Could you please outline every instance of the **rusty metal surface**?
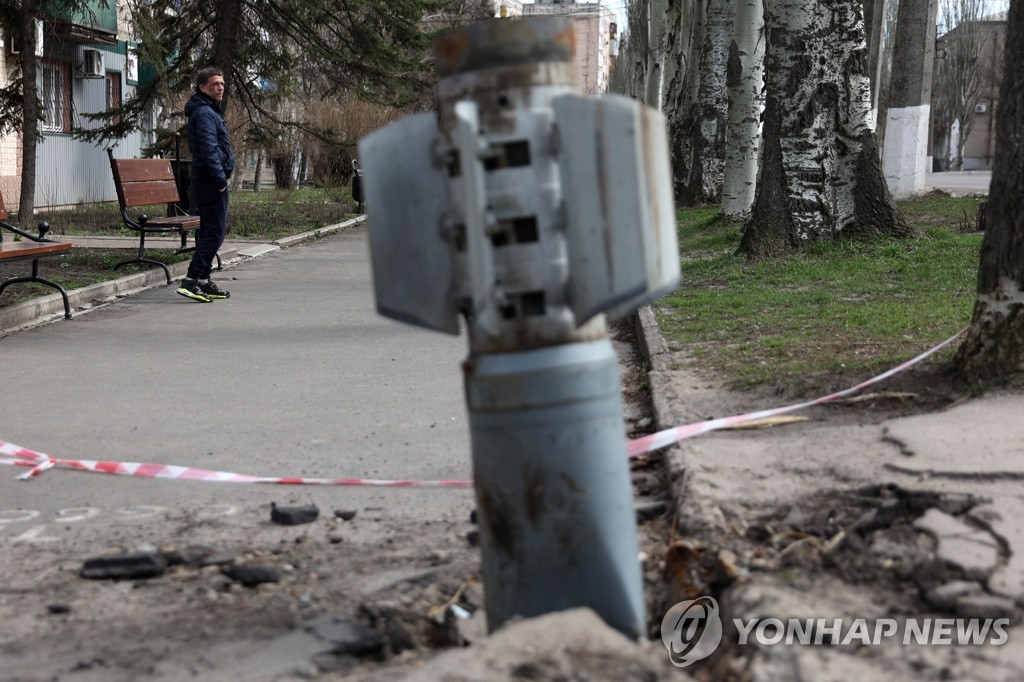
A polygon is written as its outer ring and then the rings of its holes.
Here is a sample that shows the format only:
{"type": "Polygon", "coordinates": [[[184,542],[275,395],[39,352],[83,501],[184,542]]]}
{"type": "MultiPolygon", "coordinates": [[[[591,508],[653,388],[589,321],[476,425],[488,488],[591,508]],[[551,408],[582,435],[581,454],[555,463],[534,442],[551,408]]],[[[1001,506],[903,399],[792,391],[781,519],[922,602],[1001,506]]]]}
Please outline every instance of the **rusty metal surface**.
{"type": "Polygon", "coordinates": [[[455,74],[492,68],[507,68],[525,64],[534,64],[542,62],[567,62],[573,59],[575,51],[575,36],[571,21],[564,17],[551,17],[526,21],[493,20],[481,22],[454,29],[443,34],[436,40],[434,45],[436,66],[440,75],[446,77],[455,74]]]}

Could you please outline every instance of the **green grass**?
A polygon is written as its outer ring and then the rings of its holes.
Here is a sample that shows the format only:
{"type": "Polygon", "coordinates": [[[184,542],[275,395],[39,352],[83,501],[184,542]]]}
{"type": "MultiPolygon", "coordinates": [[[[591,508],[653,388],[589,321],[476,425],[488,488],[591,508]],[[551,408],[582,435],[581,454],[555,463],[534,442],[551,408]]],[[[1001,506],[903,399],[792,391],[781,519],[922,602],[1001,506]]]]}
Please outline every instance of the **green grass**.
{"type": "MultiPolygon", "coordinates": [[[[267,190],[259,192],[234,192],[230,195],[228,239],[258,240],[269,241],[335,224],[354,217],[349,188],[303,188],[295,191],[267,190]]],[[[53,235],[84,236],[137,236],[136,232],[124,227],[117,203],[84,205],[67,210],[53,211],[43,216],[50,224],[53,235]]],[[[166,205],[139,207],[139,212],[152,216],[166,216],[166,205]]]]}
{"type": "Polygon", "coordinates": [[[734,385],[742,387],[769,384],[791,386],[865,376],[908,358],[955,333],[969,322],[974,299],[981,234],[960,232],[967,215],[972,222],[980,199],[930,195],[900,204],[920,235],[909,239],[868,242],[844,241],[814,245],[807,251],[778,260],[751,264],[737,254],[741,224],[717,220],[715,210],[683,210],[678,219],[683,274],[680,288],[653,306],[670,347],[685,350],[703,366],[721,373],[734,385]]]}

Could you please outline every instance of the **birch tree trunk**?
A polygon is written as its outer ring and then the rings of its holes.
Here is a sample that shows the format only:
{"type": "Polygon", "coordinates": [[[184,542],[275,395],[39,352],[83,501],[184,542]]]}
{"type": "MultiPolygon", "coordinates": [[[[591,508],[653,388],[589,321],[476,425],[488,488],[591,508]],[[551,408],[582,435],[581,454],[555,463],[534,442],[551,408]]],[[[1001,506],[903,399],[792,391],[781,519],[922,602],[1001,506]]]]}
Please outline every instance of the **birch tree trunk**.
{"type": "Polygon", "coordinates": [[[703,0],[669,0],[667,16],[667,50],[663,107],[667,122],[669,134],[674,194],[679,198],[688,181],[690,162],[692,155],[690,130],[692,126],[691,113],[697,102],[700,80],[699,72],[701,49],[704,40],[705,8],[703,0]]]}
{"type": "Polygon", "coordinates": [[[1003,75],[997,111],[996,133],[997,141],[988,205],[987,224],[981,250],[977,295],[971,327],[954,360],[960,377],[971,384],[1003,378],[1021,370],[1024,362],[1024,222],[1021,218],[1024,214],[1024,3],[1012,2],[1009,13],[1003,75]]]}
{"type": "Polygon", "coordinates": [[[733,42],[730,47],[727,69],[727,82],[729,94],[728,121],[726,139],[722,208],[722,214],[732,219],[747,218],[755,197],[760,141],[760,115],[765,43],[762,0],[738,0],[733,42]]]}
{"type": "Polygon", "coordinates": [[[878,235],[908,235],[912,230],[895,206],[884,181],[871,119],[871,99],[861,4],[855,0],[767,0],[766,5],[766,69],[767,93],[762,170],[752,214],[744,229],[740,251],[755,259],[777,256],[810,243],[842,236],[866,238],[878,235]]]}
{"type": "Polygon", "coordinates": [[[705,30],[700,63],[700,82],[697,101],[691,111],[689,133],[691,137],[689,171],[680,199],[686,205],[718,204],[721,200],[725,160],[725,138],[728,114],[728,91],[726,83],[727,64],[732,37],[736,6],[733,0],[707,0],[705,30]]]}
{"type": "Polygon", "coordinates": [[[645,104],[660,111],[662,107],[662,96],[664,77],[664,63],[666,56],[666,16],[668,0],[648,0],[648,52],[645,81],[645,104]]]}

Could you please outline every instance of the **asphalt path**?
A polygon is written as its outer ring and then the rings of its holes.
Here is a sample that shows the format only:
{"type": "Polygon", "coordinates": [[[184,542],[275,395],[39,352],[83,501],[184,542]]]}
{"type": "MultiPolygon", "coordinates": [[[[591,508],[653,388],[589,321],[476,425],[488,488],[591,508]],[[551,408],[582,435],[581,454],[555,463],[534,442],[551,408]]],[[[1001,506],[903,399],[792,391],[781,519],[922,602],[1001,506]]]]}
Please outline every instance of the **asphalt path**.
{"type": "MultiPolygon", "coordinates": [[[[466,339],[428,332],[382,318],[374,310],[365,230],[354,230],[243,263],[222,272],[217,282],[232,292],[231,300],[196,303],[174,294],[175,286],[154,288],[70,320],[26,330],[0,339],[0,438],[59,458],[145,462],[190,466],[265,476],[400,479],[470,478],[469,440],[459,364],[466,355],[466,339]]],[[[21,469],[0,466],[0,537],[39,542],[91,529],[100,536],[123,524],[138,524],[183,511],[219,517],[278,504],[316,504],[323,509],[369,509],[421,518],[463,517],[471,506],[471,490],[279,486],[142,479],[55,469],[28,483],[14,480],[21,469]]]]}

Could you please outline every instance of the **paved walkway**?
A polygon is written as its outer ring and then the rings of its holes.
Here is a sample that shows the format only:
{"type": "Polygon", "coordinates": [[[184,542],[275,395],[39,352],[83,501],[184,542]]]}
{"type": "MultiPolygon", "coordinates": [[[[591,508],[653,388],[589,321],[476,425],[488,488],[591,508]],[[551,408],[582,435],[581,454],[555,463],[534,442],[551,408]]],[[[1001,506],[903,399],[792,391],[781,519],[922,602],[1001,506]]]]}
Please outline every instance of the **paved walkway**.
{"type": "MultiPolygon", "coordinates": [[[[0,391],[5,397],[0,438],[59,457],[153,462],[271,476],[321,476],[416,479],[469,478],[468,438],[459,367],[466,353],[464,339],[429,332],[380,317],[374,309],[365,229],[344,230],[316,243],[276,251],[258,260],[240,259],[218,279],[233,295],[230,300],[199,304],[178,296],[163,282],[66,320],[12,334],[0,339],[5,366],[0,391]]],[[[58,509],[92,504],[110,509],[139,502],[167,507],[211,505],[224,500],[225,491],[217,486],[135,480],[129,486],[120,477],[57,473],[40,486],[14,482],[15,470],[0,466],[0,507],[41,510],[44,518],[56,518],[58,509]]],[[[391,512],[429,518],[469,514],[471,490],[409,490],[399,496],[381,488],[327,488],[281,489],[274,495],[318,502],[326,510],[344,500],[359,507],[387,505],[391,512]]],[[[244,506],[268,499],[268,487],[231,487],[230,502],[244,506]]],[[[0,523],[0,534],[24,530],[0,523]]]]}
{"type": "MultiPolygon", "coordinates": [[[[162,270],[155,269],[69,291],[68,293],[73,315],[107,304],[125,296],[132,295],[152,287],[165,285],[166,279],[162,270]]],[[[348,221],[272,241],[227,240],[219,252],[223,263],[235,263],[265,255],[279,249],[362,224],[366,218],[362,216],[348,221]]],[[[63,318],[63,301],[58,292],[18,304],[0,307],[0,337],[17,330],[63,318]]],[[[72,237],[61,238],[81,247],[138,249],[138,237],[72,237]]],[[[165,245],[175,249],[180,243],[180,239],[172,237],[147,238],[147,246],[165,245]]],[[[180,262],[169,266],[173,278],[180,278],[186,274],[188,262],[180,262]]]]}
{"type": "Polygon", "coordinates": [[[941,189],[955,195],[978,194],[987,194],[991,181],[992,171],[964,171],[956,172],[927,173],[925,183],[929,189],[941,189]]]}

